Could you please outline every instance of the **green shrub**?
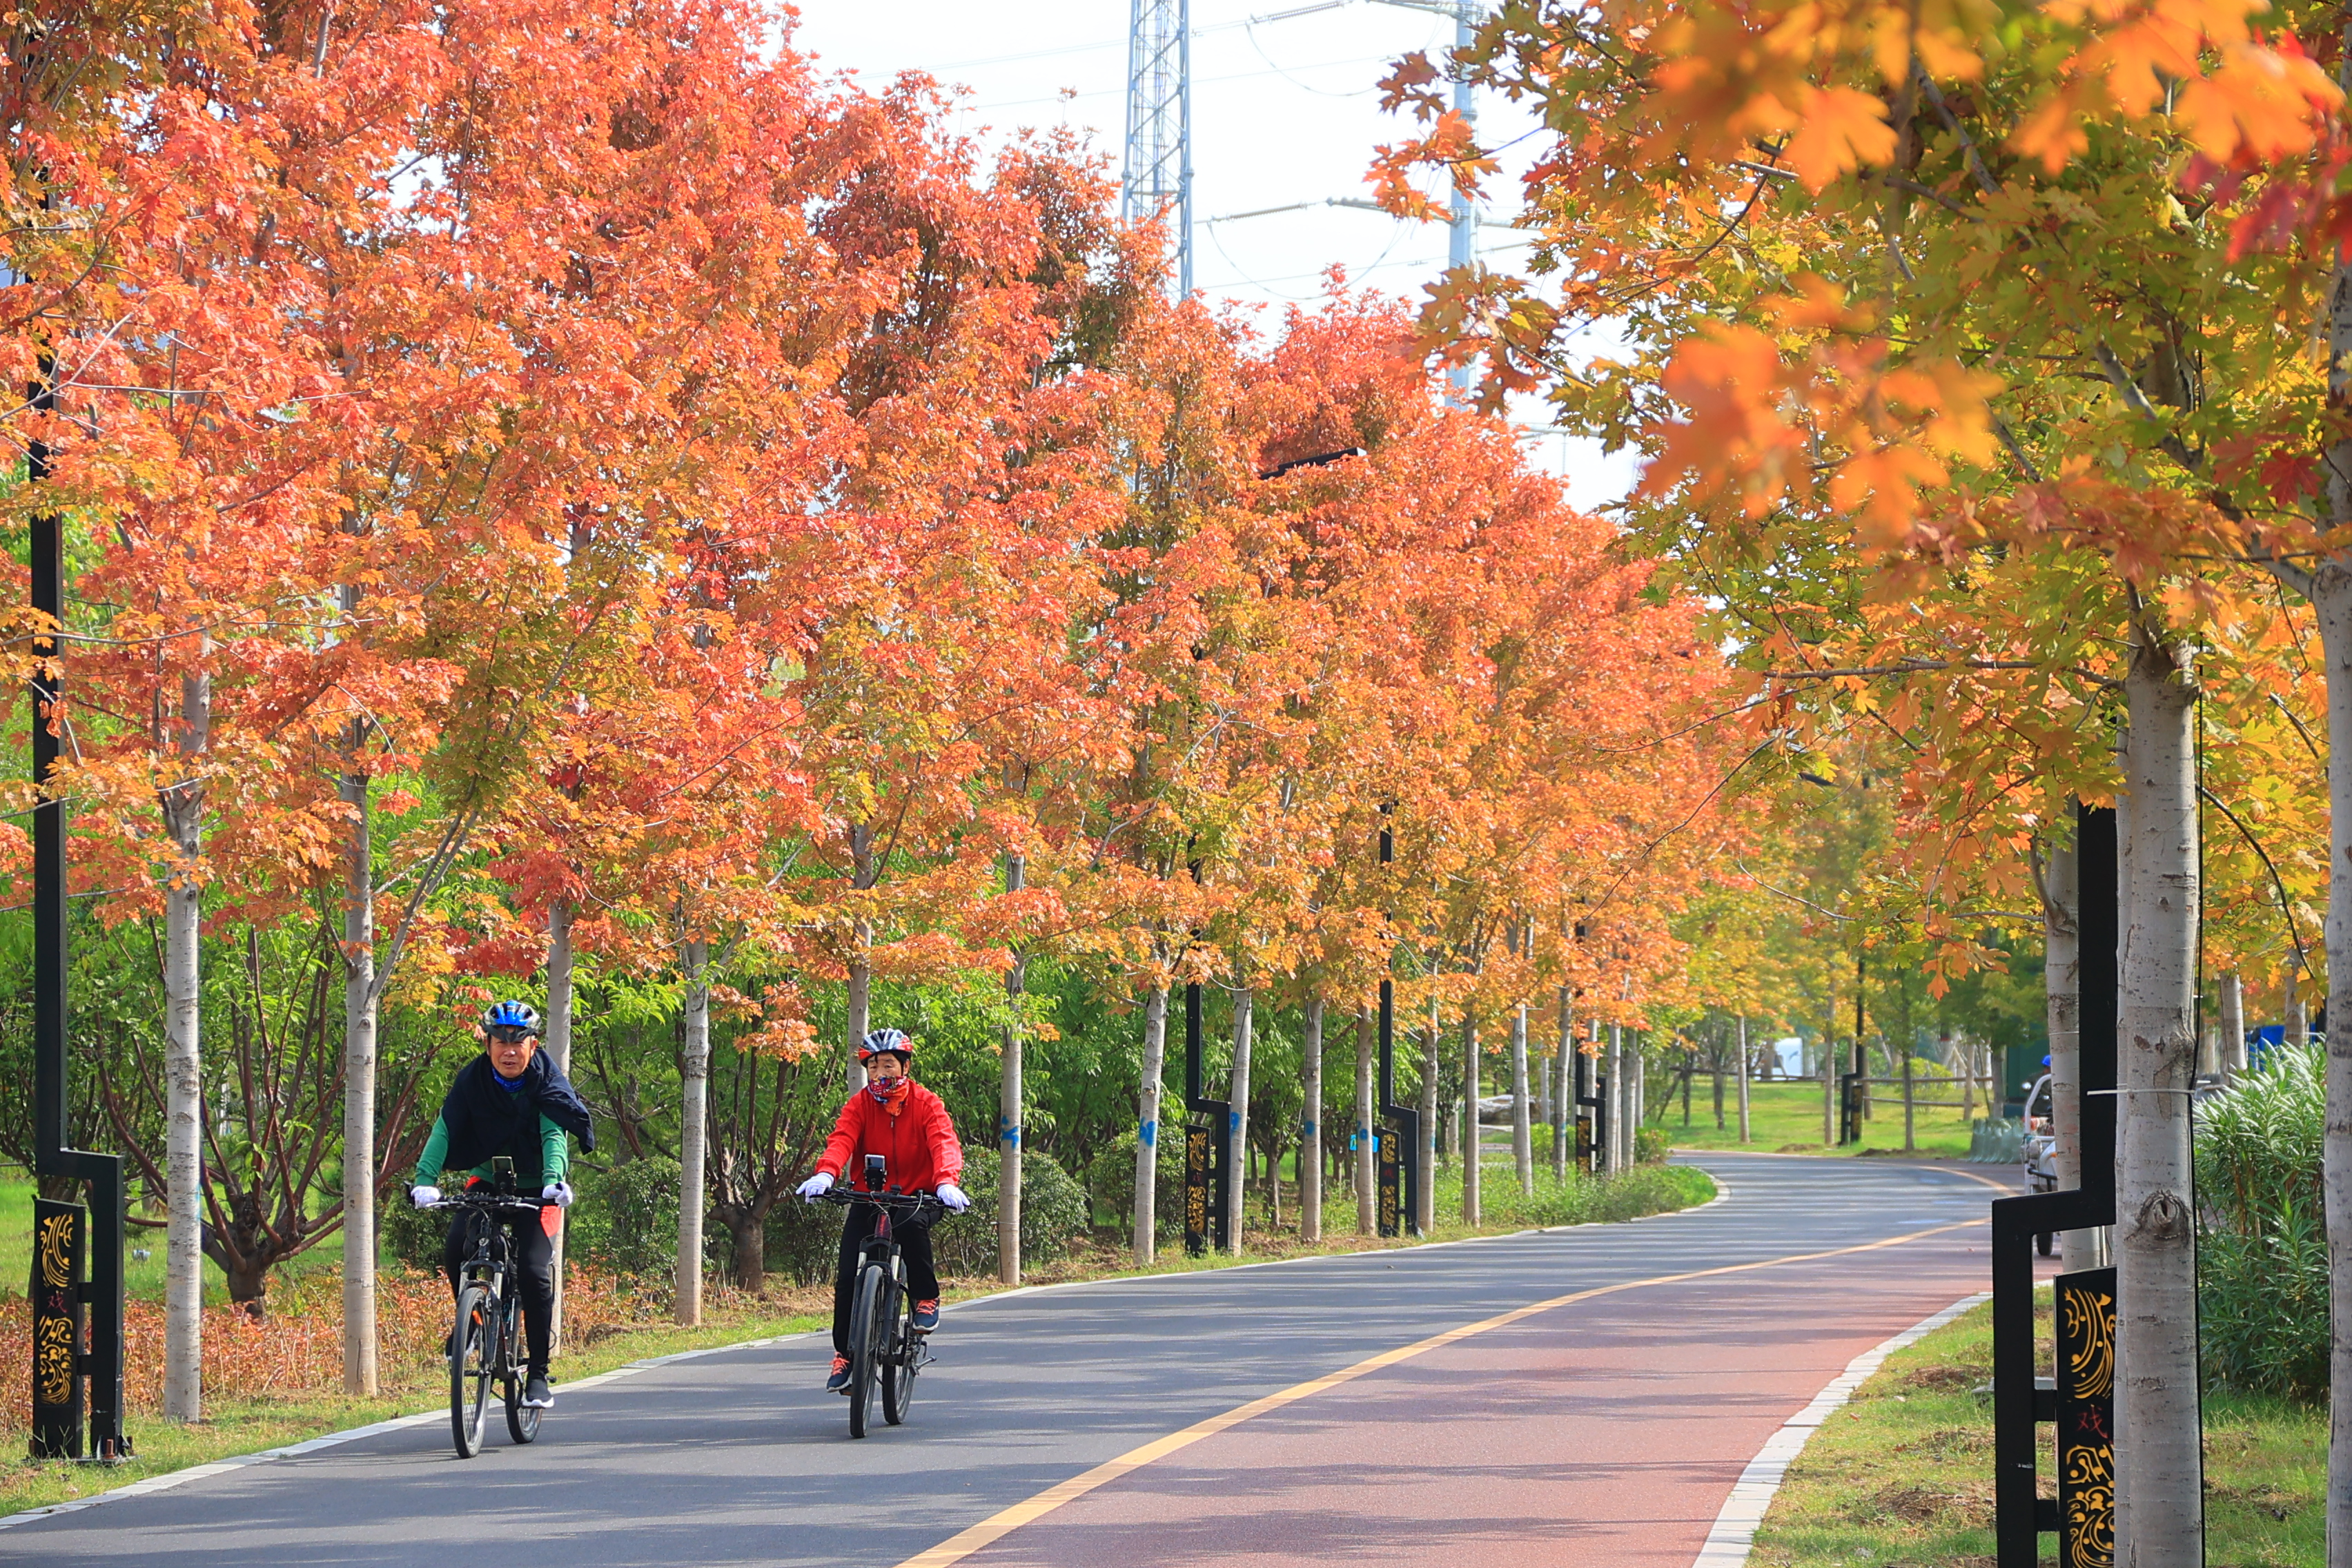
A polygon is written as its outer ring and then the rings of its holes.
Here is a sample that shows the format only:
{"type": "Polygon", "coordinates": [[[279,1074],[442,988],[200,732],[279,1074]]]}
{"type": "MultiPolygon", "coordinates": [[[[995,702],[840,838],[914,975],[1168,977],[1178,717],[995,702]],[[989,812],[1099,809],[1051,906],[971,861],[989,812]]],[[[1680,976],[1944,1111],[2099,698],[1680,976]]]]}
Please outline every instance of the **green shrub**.
{"type": "Polygon", "coordinates": [[[2231,1088],[2208,1098],[2196,1110],[2196,1157],[2199,1194],[2203,1203],[2219,1211],[2228,1229],[2246,1235],[2289,1206],[2318,1213],[2322,1200],[2321,1178],[2325,1106],[2324,1059],[2321,1047],[2276,1047],[2267,1053],[2262,1068],[2241,1075],[2231,1088]]]}
{"type": "Polygon", "coordinates": [[[653,1153],[601,1171],[578,1172],[579,1200],[567,1218],[571,1248],[625,1276],[665,1277],[676,1274],[680,1168],[676,1159],[653,1153]]]}
{"type": "MultiPolygon", "coordinates": [[[[1088,1227],[1088,1198],[1078,1184],[1048,1155],[1032,1151],[1023,1160],[1022,1247],[1024,1267],[1045,1264],[1061,1256],[1088,1227]]],[[[992,1278],[999,1268],[995,1218],[997,1201],[997,1154],[993,1149],[966,1148],[962,1188],[972,1202],[968,1215],[943,1218],[934,1229],[936,1260],[942,1275],[992,1278]]]]}
{"type": "Polygon", "coordinates": [[[2263,1066],[2198,1107],[2195,1152],[2200,1205],[2213,1222],[2200,1235],[2200,1344],[2207,1376],[2239,1388],[2311,1401],[2325,1399],[2329,1381],[2329,1301],[2320,1166],[2325,1119],[2324,1052],[2320,1047],[2285,1047],[2270,1051],[2263,1066]]]}
{"type": "Polygon", "coordinates": [[[1671,1144],[1670,1135],[1664,1128],[1644,1125],[1637,1128],[1635,1137],[1635,1161],[1637,1164],[1661,1163],[1665,1160],[1671,1144]]]}
{"type": "Polygon", "coordinates": [[[2200,1251],[2200,1336],[2204,1373],[2209,1378],[2251,1392],[2273,1394],[2316,1404],[2327,1398],[2330,1352],[2327,1261],[2324,1224],[2317,1211],[2290,1206],[2282,1209],[2258,1236],[2216,1231],[2202,1237],[2200,1251]]]}
{"type": "Polygon", "coordinates": [[[839,1240],[846,1210],[828,1204],[809,1204],[789,1195],[772,1207],[765,1223],[764,1264],[770,1272],[785,1274],[796,1283],[805,1286],[832,1279],[835,1269],[839,1240]]]}
{"type": "MultiPolygon", "coordinates": [[[[1087,1192],[1096,1213],[1108,1215],[1124,1235],[1132,1236],[1138,1136],[1130,1131],[1099,1151],[1087,1171],[1087,1192]]],[[[1154,1230],[1162,1240],[1181,1233],[1184,1186],[1183,1147],[1181,1142],[1165,1142],[1160,1146],[1155,1165],[1154,1230]]]]}
{"type": "MultiPolygon", "coordinates": [[[[1481,1188],[1482,1222],[1488,1227],[1517,1226],[1531,1228],[1620,1220],[1685,1208],[1714,1198],[1717,1190],[1711,1179],[1695,1167],[1658,1164],[1639,1166],[1610,1179],[1570,1173],[1565,1181],[1557,1180],[1547,1168],[1538,1170],[1534,1195],[1523,1195],[1513,1179],[1491,1167],[1485,1169],[1481,1188]]],[[[1441,1222],[1460,1215],[1461,1177],[1458,1168],[1440,1173],[1434,1195],[1434,1211],[1441,1222]]]]}
{"type": "Polygon", "coordinates": [[[442,1268],[443,1251],[450,1217],[447,1213],[418,1210],[410,1200],[404,1184],[398,1194],[384,1202],[379,1218],[379,1247],[405,1265],[424,1271],[437,1272],[442,1268]]]}

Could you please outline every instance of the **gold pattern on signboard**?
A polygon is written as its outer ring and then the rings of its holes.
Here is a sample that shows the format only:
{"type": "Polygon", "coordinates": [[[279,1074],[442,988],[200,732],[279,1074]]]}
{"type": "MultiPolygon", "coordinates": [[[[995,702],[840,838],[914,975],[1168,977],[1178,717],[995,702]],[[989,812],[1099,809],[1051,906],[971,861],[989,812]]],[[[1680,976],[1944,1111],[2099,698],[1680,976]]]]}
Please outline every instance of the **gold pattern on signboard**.
{"type": "Polygon", "coordinates": [[[39,1221],[38,1257],[42,1285],[47,1289],[67,1289],[74,1286],[72,1261],[73,1214],[60,1213],[45,1216],[39,1221]]]}
{"type": "MultiPolygon", "coordinates": [[[[2090,1429],[2074,1431],[2063,1445],[2062,1487],[2068,1500],[2064,1539],[2069,1553],[2068,1568],[2112,1568],[2115,1559],[2115,1485],[2112,1433],[2097,1429],[2096,1407],[2086,1414],[2090,1429]]],[[[2068,1351],[2067,1381],[2070,1401],[2105,1401],[2113,1395],[2115,1304],[2112,1293],[2070,1286],[2063,1293],[2064,1332],[2061,1337],[2068,1351]]]]}
{"type": "Polygon", "coordinates": [[[2066,1292],[2067,1333],[2073,1348],[2069,1367],[2074,1396],[2082,1399],[2105,1399],[2112,1396],[2114,1372],[2114,1300],[2108,1293],[2073,1288],[2066,1292]]]}
{"type": "Polygon", "coordinates": [[[69,1405],[73,1399],[75,1360],[74,1324],[70,1317],[42,1315],[36,1323],[35,1372],[37,1403],[51,1406],[69,1405]]]}

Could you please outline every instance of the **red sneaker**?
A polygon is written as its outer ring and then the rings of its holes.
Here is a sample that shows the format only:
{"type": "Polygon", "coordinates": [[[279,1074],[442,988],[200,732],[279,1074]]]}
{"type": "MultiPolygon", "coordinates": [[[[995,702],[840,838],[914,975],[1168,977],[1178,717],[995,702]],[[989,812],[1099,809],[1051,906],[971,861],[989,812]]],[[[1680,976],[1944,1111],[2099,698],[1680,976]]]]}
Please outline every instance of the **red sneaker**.
{"type": "Polygon", "coordinates": [[[937,1328],[939,1321],[939,1301],[934,1299],[915,1301],[913,1309],[911,1325],[913,1331],[919,1333],[929,1333],[937,1328]]]}

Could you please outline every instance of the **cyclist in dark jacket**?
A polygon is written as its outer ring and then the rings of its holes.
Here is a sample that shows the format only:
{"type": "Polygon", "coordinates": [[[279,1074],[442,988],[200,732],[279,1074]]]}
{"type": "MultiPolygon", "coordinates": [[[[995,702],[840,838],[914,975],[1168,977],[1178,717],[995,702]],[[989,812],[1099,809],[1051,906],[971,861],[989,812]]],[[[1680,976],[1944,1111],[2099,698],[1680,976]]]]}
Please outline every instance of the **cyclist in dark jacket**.
{"type": "MultiPolygon", "coordinates": [[[[886,1027],[867,1034],[858,1052],[869,1073],[868,1084],[847,1100],[811,1178],[798,1189],[803,1199],[813,1200],[828,1191],[845,1170],[862,1169],[866,1155],[882,1155],[887,1185],[902,1194],[934,1193],[947,1210],[961,1214],[970,1203],[957,1184],[962,1170],[962,1148],[942,1101],[909,1077],[914,1044],[902,1031],[886,1027]]],[[[838,1393],[848,1384],[848,1321],[861,1244],[875,1233],[881,1211],[872,1205],[856,1204],[847,1210],[838,1259],[833,1335],[835,1352],[825,1387],[838,1393]]],[[[912,1327],[920,1333],[937,1328],[940,1293],[928,1224],[894,1222],[893,1234],[898,1240],[914,1301],[912,1327]]]]}
{"type": "MultiPolygon", "coordinates": [[[[519,1001],[501,1001],[487,1011],[482,1025],[487,1050],[457,1074],[413,1175],[411,1198],[420,1209],[439,1201],[444,1170],[467,1171],[469,1181],[488,1179],[496,1156],[509,1158],[519,1192],[538,1188],[544,1207],[541,1225],[515,1224],[517,1276],[523,1306],[528,1352],[525,1405],[539,1408],[551,1407],[552,1396],[547,1375],[554,1299],[553,1237],[574,1194],[568,1182],[568,1134],[579,1136],[585,1150],[593,1152],[593,1126],[585,1102],[538,1045],[541,1025],[535,1011],[519,1001]]],[[[471,1245],[470,1215],[455,1215],[445,1246],[444,1262],[454,1293],[471,1245]]]]}

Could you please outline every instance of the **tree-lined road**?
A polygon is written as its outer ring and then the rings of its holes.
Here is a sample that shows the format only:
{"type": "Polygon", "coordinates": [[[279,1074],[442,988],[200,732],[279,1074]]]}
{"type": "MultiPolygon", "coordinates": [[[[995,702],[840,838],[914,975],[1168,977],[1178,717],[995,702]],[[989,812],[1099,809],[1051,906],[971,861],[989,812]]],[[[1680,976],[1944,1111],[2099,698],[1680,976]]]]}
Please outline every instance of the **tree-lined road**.
{"type": "Polygon", "coordinates": [[[515,1568],[662,1563],[930,1565],[1161,1564],[1338,1559],[1476,1564],[1690,1564],[1745,1462],[1857,1353],[1985,1284],[1987,1183],[1954,1170],[1879,1163],[1707,1155],[1727,1194],[1706,1208],[1643,1220],[1397,1252],[1013,1293],[951,1310],[909,1426],[851,1443],[841,1401],[819,1391],[827,1348],[815,1335],[672,1363],[593,1388],[562,1392],[539,1446],[454,1460],[443,1423],[412,1427],[13,1528],[0,1536],[0,1557],[48,1563],[424,1564],[486,1552],[515,1568]],[[1167,1435],[1450,1330],[1558,1301],[1280,1405],[1146,1462],[989,1541],[971,1532],[1004,1510],[1167,1435]]]}

